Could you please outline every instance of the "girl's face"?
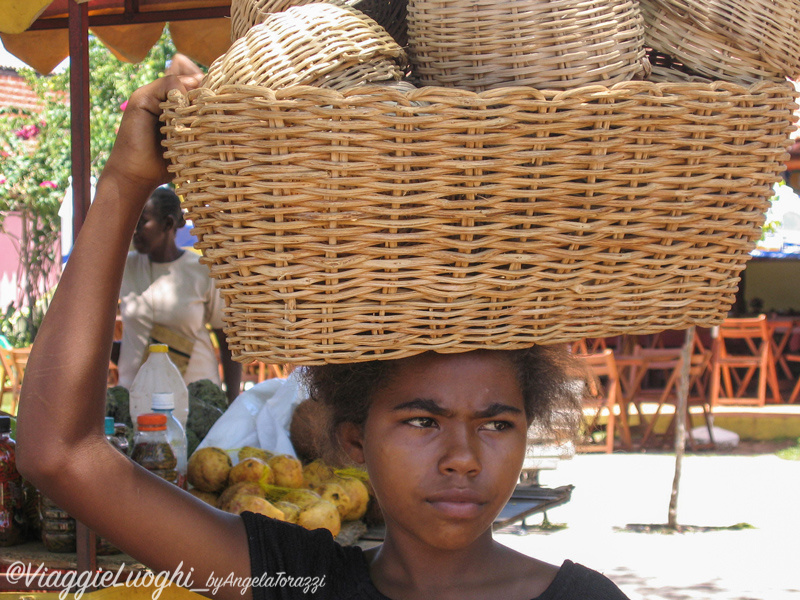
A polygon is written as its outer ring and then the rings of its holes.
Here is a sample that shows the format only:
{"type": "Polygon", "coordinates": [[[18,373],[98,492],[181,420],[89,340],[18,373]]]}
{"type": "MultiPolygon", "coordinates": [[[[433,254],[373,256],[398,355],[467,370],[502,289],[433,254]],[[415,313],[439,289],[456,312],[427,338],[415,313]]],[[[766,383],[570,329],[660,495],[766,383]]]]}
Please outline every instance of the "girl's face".
{"type": "Polygon", "coordinates": [[[522,395],[513,365],[499,353],[472,352],[462,354],[440,355],[431,353],[401,361],[388,384],[376,392],[362,431],[351,430],[352,443],[344,442],[354,460],[365,463],[386,520],[388,534],[411,538],[435,548],[446,549],[464,548],[482,536],[489,535],[492,522],[508,500],[517,482],[525,453],[527,424],[522,395]]]}

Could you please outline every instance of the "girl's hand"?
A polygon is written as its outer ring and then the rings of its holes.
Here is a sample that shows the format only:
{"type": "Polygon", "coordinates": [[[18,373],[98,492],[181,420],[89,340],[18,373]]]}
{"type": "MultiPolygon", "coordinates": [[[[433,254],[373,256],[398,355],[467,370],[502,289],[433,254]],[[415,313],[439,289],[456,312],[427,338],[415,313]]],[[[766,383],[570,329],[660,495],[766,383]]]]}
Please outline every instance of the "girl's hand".
{"type": "Polygon", "coordinates": [[[114,146],[103,173],[121,178],[136,188],[141,187],[151,190],[172,179],[167,170],[167,162],[163,156],[159,117],[162,112],[158,104],[166,100],[169,91],[175,88],[184,92],[197,88],[203,75],[183,76],[172,75],[161,78],[135,91],[128,101],[114,146]]]}

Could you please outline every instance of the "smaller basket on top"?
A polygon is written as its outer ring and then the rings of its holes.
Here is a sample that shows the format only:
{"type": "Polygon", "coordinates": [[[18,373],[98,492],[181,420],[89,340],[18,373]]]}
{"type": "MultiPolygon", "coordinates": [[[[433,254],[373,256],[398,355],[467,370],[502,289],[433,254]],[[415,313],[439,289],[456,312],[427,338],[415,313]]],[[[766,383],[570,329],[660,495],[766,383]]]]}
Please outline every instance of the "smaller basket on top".
{"type": "Polygon", "coordinates": [[[282,12],[267,15],[263,22],[250,28],[244,36],[235,41],[229,50],[212,64],[202,84],[205,88],[216,89],[226,85],[259,85],[272,88],[303,84],[342,89],[365,83],[400,80],[403,76],[404,52],[382,27],[361,12],[343,4],[318,3],[292,7],[282,12]]]}
{"type": "Polygon", "coordinates": [[[608,85],[642,77],[647,71],[643,35],[643,23],[636,0],[487,0],[409,0],[408,9],[409,52],[416,74],[423,84],[449,86],[475,91],[514,85],[548,89],[567,89],[594,84],[608,85]]]}
{"type": "MultiPolygon", "coordinates": [[[[323,0],[330,3],[350,5],[373,19],[389,33],[402,48],[407,44],[406,8],[408,0],[323,0]]],[[[287,8],[318,2],[321,0],[232,0],[231,7],[231,37],[233,42],[245,35],[250,28],[264,21],[267,15],[287,10],[287,8]]]]}
{"type": "Polygon", "coordinates": [[[639,0],[645,23],[645,42],[647,46],[673,57],[698,74],[706,77],[746,84],[766,80],[781,81],[788,77],[796,80],[800,75],[800,14],[797,3],[790,0],[718,0],[711,2],[704,0],[639,0]]]}

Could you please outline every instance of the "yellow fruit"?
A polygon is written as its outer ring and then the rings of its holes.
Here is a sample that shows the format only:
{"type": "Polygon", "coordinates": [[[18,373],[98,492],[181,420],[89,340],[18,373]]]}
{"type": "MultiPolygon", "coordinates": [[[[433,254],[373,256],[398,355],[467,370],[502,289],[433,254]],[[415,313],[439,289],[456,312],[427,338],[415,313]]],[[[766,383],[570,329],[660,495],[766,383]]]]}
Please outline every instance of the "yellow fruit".
{"type": "Polygon", "coordinates": [[[235,496],[240,495],[254,495],[264,497],[264,493],[259,483],[250,481],[243,481],[228,487],[221,493],[218,499],[217,506],[219,508],[227,511],[230,503],[235,496]]]}
{"type": "Polygon", "coordinates": [[[336,483],[328,482],[316,487],[314,490],[319,494],[322,499],[330,502],[335,505],[341,517],[347,513],[350,508],[350,499],[343,487],[336,483]]]}
{"type": "Polygon", "coordinates": [[[348,496],[350,501],[346,510],[342,517],[342,521],[354,521],[362,518],[367,510],[369,499],[369,493],[365,484],[361,481],[353,477],[341,477],[336,481],[344,490],[348,496]]]}
{"type": "Polygon", "coordinates": [[[290,502],[283,501],[275,502],[275,506],[284,513],[284,521],[292,523],[297,523],[300,513],[300,509],[297,505],[290,502]]]}
{"type": "Polygon", "coordinates": [[[209,492],[219,492],[226,486],[231,468],[231,460],[227,453],[220,448],[206,447],[195,451],[189,459],[187,469],[187,479],[191,485],[199,490],[209,492]]]}
{"type": "Polygon", "coordinates": [[[257,458],[247,458],[231,468],[228,478],[228,485],[232,485],[239,482],[248,481],[269,485],[274,483],[274,478],[271,470],[268,464],[257,458]]]}
{"type": "Polygon", "coordinates": [[[299,488],[303,486],[304,480],[302,463],[291,455],[275,455],[268,462],[273,472],[275,485],[282,487],[293,488],[299,488]]]}
{"type": "Polygon", "coordinates": [[[338,534],[341,528],[341,521],[339,513],[336,507],[332,503],[325,500],[320,500],[300,512],[298,519],[297,524],[307,529],[312,530],[321,528],[328,529],[334,537],[338,534]]]}
{"type": "Polygon", "coordinates": [[[284,516],[283,512],[277,508],[264,498],[252,495],[243,495],[236,498],[231,502],[228,513],[240,514],[246,511],[262,514],[275,519],[283,520],[284,516]]]}
{"type": "Polygon", "coordinates": [[[322,461],[318,459],[310,463],[303,468],[303,474],[306,486],[312,488],[322,484],[335,478],[335,474],[333,468],[322,461]]]}
{"type": "Polygon", "coordinates": [[[313,491],[305,489],[295,489],[287,493],[282,499],[282,501],[293,503],[298,506],[301,510],[321,500],[320,495],[313,491]]]}
{"type": "Polygon", "coordinates": [[[218,505],[218,494],[210,492],[207,492],[192,488],[194,489],[187,490],[190,494],[212,506],[217,507],[218,505]]]}
{"type": "Polygon", "coordinates": [[[274,454],[266,450],[260,448],[249,446],[245,446],[239,450],[238,455],[239,462],[249,458],[258,458],[268,463],[270,459],[274,456],[274,454]]]}

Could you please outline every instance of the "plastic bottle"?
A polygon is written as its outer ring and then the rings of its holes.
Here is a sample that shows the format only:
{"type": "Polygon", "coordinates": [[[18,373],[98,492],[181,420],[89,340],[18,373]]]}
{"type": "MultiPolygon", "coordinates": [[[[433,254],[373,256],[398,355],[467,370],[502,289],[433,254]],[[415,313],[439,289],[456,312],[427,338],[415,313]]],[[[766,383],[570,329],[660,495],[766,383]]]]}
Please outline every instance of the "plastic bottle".
{"type": "Polygon", "coordinates": [[[126,456],[130,454],[130,443],[127,435],[128,431],[127,425],[123,423],[114,423],[114,427],[116,440],[116,445],[126,456]]]}
{"type": "Polygon", "coordinates": [[[176,455],[167,440],[166,430],[167,426],[167,418],[165,414],[145,413],[137,418],[138,431],[134,439],[134,444],[131,459],[160,477],[177,485],[178,481],[176,455]]]}
{"type": "Polygon", "coordinates": [[[127,455],[127,440],[123,437],[117,436],[116,424],[113,417],[106,416],[104,421],[105,435],[109,442],[122,453],[127,455]]]}
{"type": "Polygon", "coordinates": [[[149,356],[137,373],[130,390],[130,411],[132,422],[136,425],[138,416],[150,412],[153,392],[172,392],[174,396],[175,409],[174,414],[185,430],[188,416],[188,390],[178,369],[169,358],[167,344],[151,344],[149,348],[149,356]]]}
{"type": "Polygon", "coordinates": [[[76,521],[67,512],[59,508],[54,502],[40,493],[39,502],[39,514],[41,529],[41,538],[46,550],[52,553],[71,553],[76,552],[76,521]]]}
{"type": "Polygon", "coordinates": [[[167,418],[167,439],[175,454],[177,462],[178,480],[178,484],[181,488],[186,489],[187,462],[188,462],[187,451],[187,437],[184,429],[176,418],[173,413],[174,407],[174,396],[172,392],[157,392],[153,394],[151,407],[154,414],[165,414],[167,418]]]}
{"type": "Polygon", "coordinates": [[[25,542],[26,531],[24,509],[23,481],[16,468],[16,443],[10,435],[11,423],[9,416],[0,416],[0,547],[16,545],[25,542]]]}

